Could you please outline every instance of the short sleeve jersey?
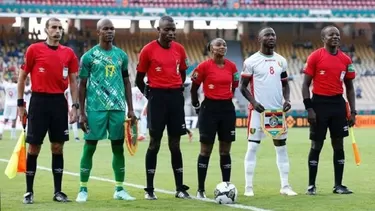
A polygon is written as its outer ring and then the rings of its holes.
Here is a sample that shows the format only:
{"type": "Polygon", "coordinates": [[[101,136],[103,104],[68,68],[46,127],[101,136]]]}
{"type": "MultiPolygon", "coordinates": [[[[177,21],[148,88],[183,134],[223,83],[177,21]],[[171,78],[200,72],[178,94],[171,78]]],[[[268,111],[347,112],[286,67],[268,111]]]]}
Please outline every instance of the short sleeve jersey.
{"type": "Polygon", "coordinates": [[[240,77],[249,77],[251,85],[250,87],[250,91],[255,98],[256,101],[263,105],[265,109],[282,109],[283,103],[282,80],[287,80],[288,77],[287,72],[287,62],[285,58],[275,52],[271,55],[265,55],[260,52],[257,52],[245,60],[243,66],[243,70],[240,77]]]}
{"type": "Polygon", "coordinates": [[[199,85],[203,82],[203,90],[205,97],[210,99],[221,100],[227,100],[233,98],[233,89],[238,87],[239,74],[237,70],[236,65],[232,62],[226,59],[225,58],[225,63],[223,67],[218,67],[216,63],[211,59],[200,63],[194,71],[191,78],[192,82],[199,85]]]}
{"type": "Polygon", "coordinates": [[[86,98],[86,111],[102,111],[115,110],[126,111],[125,94],[125,88],[123,78],[123,74],[128,74],[128,55],[122,50],[114,46],[108,51],[103,49],[98,45],[96,45],[82,56],[80,66],[79,77],[88,79],[86,98]]]}
{"type": "Polygon", "coordinates": [[[63,94],[66,89],[67,89],[69,81],[69,74],[73,73],[77,73],[79,67],[77,58],[74,52],[71,48],[62,45],[58,45],[57,49],[51,49],[47,44],[43,42],[39,42],[31,45],[28,48],[25,55],[25,60],[22,66],[23,71],[31,74],[31,88],[33,92],[45,93],[54,94],[63,94]]]}
{"type": "Polygon", "coordinates": [[[180,44],[176,42],[171,42],[170,49],[163,48],[156,40],[149,43],[143,47],[139,56],[139,62],[137,66],[137,71],[147,74],[149,86],[153,88],[180,88],[183,83],[181,76],[181,71],[186,71],[189,64],[187,56],[184,47],[180,44]]]}
{"type": "Polygon", "coordinates": [[[331,54],[324,48],[320,48],[310,54],[305,65],[304,73],[313,77],[313,87],[312,92],[315,94],[327,96],[331,96],[343,94],[343,83],[344,79],[354,79],[356,75],[351,59],[341,51],[339,50],[335,56],[331,54]]]}

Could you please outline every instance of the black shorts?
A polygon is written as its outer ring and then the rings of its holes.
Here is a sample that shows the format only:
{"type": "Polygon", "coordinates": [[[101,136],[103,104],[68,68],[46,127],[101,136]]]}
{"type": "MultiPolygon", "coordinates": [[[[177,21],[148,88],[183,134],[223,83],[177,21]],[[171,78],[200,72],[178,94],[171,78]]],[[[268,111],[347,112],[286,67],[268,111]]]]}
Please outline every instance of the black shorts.
{"type": "Polygon", "coordinates": [[[166,125],[167,127],[167,131],[169,136],[177,137],[186,134],[185,114],[184,109],[184,97],[181,89],[160,89],[150,88],[148,100],[147,123],[148,121],[149,132],[150,136],[155,137],[161,137],[163,134],[166,125]]]}
{"type": "Polygon", "coordinates": [[[349,136],[348,129],[348,123],[346,115],[346,103],[342,95],[331,96],[327,97],[327,96],[314,95],[312,99],[313,103],[313,108],[316,114],[316,125],[310,125],[310,140],[319,141],[324,141],[326,138],[327,131],[329,128],[331,138],[343,138],[349,136]]]}
{"type": "Polygon", "coordinates": [[[54,94],[36,93],[32,93],[30,101],[28,117],[28,125],[26,143],[40,145],[42,144],[48,130],[49,138],[51,143],[60,142],[64,142],[69,140],[68,120],[68,106],[67,101],[63,94],[54,94]]]}
{"type": "Polygon", "coordinates": [[[215,140],[216,132],[218,135],[218,140],[220,141],[231,142],[235,141],[235,127],[236,117],[235,108],[233,104],[232,100],[213,100],[206,98],[201,105],[200,112],[199,110],[198,124],[200,136],[200,142],[208,144],[213,144],[215,140]]]}

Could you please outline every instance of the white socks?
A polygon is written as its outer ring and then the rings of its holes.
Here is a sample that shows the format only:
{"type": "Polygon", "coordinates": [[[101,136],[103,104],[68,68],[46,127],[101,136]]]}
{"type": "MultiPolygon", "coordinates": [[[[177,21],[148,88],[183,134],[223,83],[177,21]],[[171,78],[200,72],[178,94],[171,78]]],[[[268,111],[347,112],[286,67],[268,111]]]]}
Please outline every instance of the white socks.
{"type": "Polygon", "coordinates": [[[3,134],[4,128],[5,126],[4,121],[1,121],[0,119],[0,134],[3,134]]]}
{"type": "MultiPolygon", "coordinates": [[[[245,189],[252,188],[253,188],[253,180],[254,172],[256,164],[256,153],[260,144],[253,142],[248,142],[248,147],[245,158],[244,162],[245,172],[245,189]]],[[[275,147],[276,153],[276,161],[280,176],[281,184],[281,188],[288,186],[289,186],[289,182],[288,179],[290,166],[289,161],[286,144],[283,146],[279,146],[275,147]]]]}
{"type": "Polygon", "coordinates": [[[244,162],[245,172],[245,189],[252,188],[253,186],[253,181],[254,171],[256,164],[256,153],[259,146],[259,144],[254,142],[248,142],[248,147],[245,158],[244,162]]]}
{"type": "Polygon", "coordinates": [[[11,128],[11,139],[16,139],[16,128],[11,128]]]}
{"type": "Polygon", "coordinates": [[[279,146],[275,147],[276,153],[276,160],[277,166],[279,170],[280,177],[281,183],[281,188],[288,186],[289,186],[288,178],[290,166],[289,164],[289,160],[287,152],[287,148],[285,144],[284,146],[279,146]]]}
{"type": "Polygon", "coordinates": [[[74,136],[74,138],[79,138],[78,130],[77,123],[78,122],[76,122],[72,124],[72,128],[74,136]]]}
{"type": "Polygon", "coordinates": [[[139,134],[143,136],[146,136],[147,130],[147,116],[143,115],[140,116],[139,128],[140,130],[139,129],[139,134]]]}

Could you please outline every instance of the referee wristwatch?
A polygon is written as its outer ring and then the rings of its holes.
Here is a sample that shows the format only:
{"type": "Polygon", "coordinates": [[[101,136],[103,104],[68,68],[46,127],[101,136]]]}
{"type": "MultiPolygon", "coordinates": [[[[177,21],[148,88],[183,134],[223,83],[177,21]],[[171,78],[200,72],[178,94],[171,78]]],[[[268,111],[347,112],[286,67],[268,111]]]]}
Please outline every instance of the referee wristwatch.
{"type": "Polygon", "coordinates": [[[74,108],[79,109],[79,104],[77,103],[73,103],[72,105],[72,109],[74,106],[74,108]]]}

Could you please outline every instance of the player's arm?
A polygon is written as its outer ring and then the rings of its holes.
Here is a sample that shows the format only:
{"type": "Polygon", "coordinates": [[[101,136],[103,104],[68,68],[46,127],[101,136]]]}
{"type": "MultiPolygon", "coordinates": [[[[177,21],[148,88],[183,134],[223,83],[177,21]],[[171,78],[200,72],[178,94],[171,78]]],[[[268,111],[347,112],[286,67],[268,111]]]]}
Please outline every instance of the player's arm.
{"type": "Polygon", "coordinates": [[[350,108],[351,111],[354,112],[356,111],[355,102],[355,91],[353,83],[353,79],[355,78],[355,70],[351,61],[347,68],[347,72],[344,79],[344,83],[346,88],[346,94],[347,98],[350,108]]]}
{"type": "Polygon", "coordinates": [[[256,103],[255,98],[251,93],[249,89],[248,90],[249,85],[252,86],[250,80],[253,74],[253,71],[251,67],[245,61],[243,65],[243,70],[241,74],[240,89],[240,91],[245,98],[253,105],[256,103]]]}
{"type": "MultiPolygon", "coordinates": [[[[149,47],[148,45],[141,50],[137,67],[136,80],[135,82],[138,88],[141,92],[142,93],[148,95],[145,92],[146,85],[144,81],[144,77],[145,77],[151,62],[149,58],[147,47],[149,47]]],[[[148,96],[144,96],[147,98],[148,98],[148,96]]]]}
{"type": "Polygon", "coordinates": [[[69,82],[70,92],[72,100],[72,105],[75,105],[75,108],[78,109],[78,106],[76,105],[78,101],[78,93],[77,78],[77,74],[79,67],[78,59],[72,49],[72,56],[69,65],[69,82]]]}
{"type": "Polygon", "coordinates": [[[80,62],[79,73],[79,78],[78,95],[80,107],[80,114],[82,115],[86,115],[86,109],[85,104],[87,87],[87,83],[91,66],[91,64],[89,60],[86,55],[83,55],[80,62]]]}
{"type": "Polygon", "coordinates": [[[315,74],[316,63],[315,58],[315,54],[311,54],[308,58],[304,68],[304,78],[302,86],[302,90],[303,102],[305,106],[306,110],[311,109],[312,109],[312,105],[310,93],[310,88],[313,78],[315,74]]]}
{"type": "Polygon", "coordinates": [[[182,84],[184,84],[186,80],[186,71],[188,68],[189,64],[187,55],[185,50],[183,46],[181,46],[181,64],[179,68],[179,70],[182,80],[182,84]]]}
{"type": "Polygon", "coordinates": [[[34,63],[34,54],[33,45],[31,45],[27,50],[25,56],[25,60],[23,65],[22,66],[20,71],[19,72],[19,76],[17,86],[17,90],[18,99],[20,99],[20,101],[18,104],[18,106],[23,106],[19,104],[21,104],[21,100],[23,101],[25,85],[28,74],[32,71],[34,63]]]}
{"type": "Polygon", "coordinates": [[[200,105],[200,103],[198,97],[198,91],[201,84],[204,80],[205,76],[204,75],[205,64],[204,62],[200,64],[199,64],[193,72],[192,76],[191,74],[191,79],[192,83],[190,91],[191,95],[192,104],[195,109],[199,109],[200,105]]]}
{"type": "Polygon", "coordinates": [[[126,101],[128,108],[128,112],[134,112],[132,100],[132,89],[131,84],[129,79],[128,66],[128,56],[124,53],[122,66],[122,70],[121,70],[124,83],[125,91],[125,95],[126,101]]]}

